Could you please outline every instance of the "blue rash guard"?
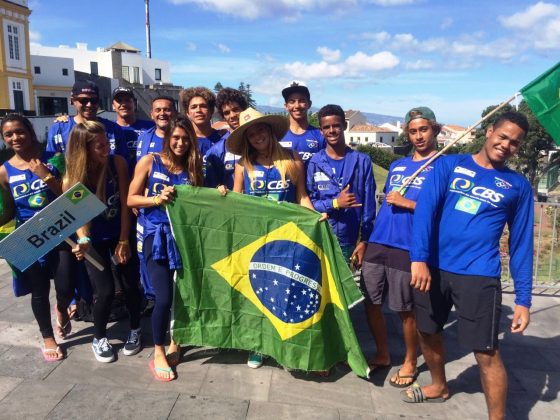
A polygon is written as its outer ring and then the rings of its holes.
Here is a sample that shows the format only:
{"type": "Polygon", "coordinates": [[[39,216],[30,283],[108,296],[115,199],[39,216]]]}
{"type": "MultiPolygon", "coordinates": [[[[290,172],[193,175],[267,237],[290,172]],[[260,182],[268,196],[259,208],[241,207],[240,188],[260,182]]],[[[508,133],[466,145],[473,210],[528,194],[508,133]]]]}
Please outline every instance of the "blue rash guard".
{"type": "MultiPolygon", "coordinates": [[[[129,161],[129,153],[127,147],[127,140],[125,134],[120,126],[113,121],[98,117],[96,120],[104,125],[107,137],[109,142],[111,155],[117,154],[123,157],[129,166],[133,163],[129,161]]],[[[70,117],[67,122],[55,122],[49,129],[47,140],[46,150],[50,152],[58,152],[65,153],[67,148],[67,143],[72,129],[76,124],[74,117],[70,117]]]]}
{"type": "Polygon", "coordinates": [[[347,147],[345,157],[337,162],[328,157],[326,150],[321,150],[310,159],[307,171],[307,189],[314,207],[319,212],[329,214],[328,220],[341,246],[356,246],[359,237],[364,241],[370,237],[375,215],[375,193],[376,187],[372,167],[371,159],[366,155],[348,148],[347,147]],[[361,208],[335,209],[332,202],[348,184],[350,187],[349,192],[354,193],[358,203],[362,204],[361,208]],[[336,174],[333,170],[333,165],[343,169],[341,174],[336,174]]]}
{"type": "Polygon", "coordinates": [[[476,275],[500,278],[501,270],[499,243],[505,224],[509,227],[510,270],[515,284],[516,304],[530,307],[532,280],[534,204],[531,186],[524,177],[507,168],[487,169],[478,165],[471,155],[454,155],[439,158],[427,179],[420,195],[414,216],[411,261],[427,262],[431,266],[460,275],[476,275]]]}
{"type": "Polygon", "coordinates": [[[137,141],[136,156],[136,163],[144,156],[148,154],[155,153],[160,153],[163,149],[163,138],[156,134],[156,128],[155,126],[140,134],[137,141]]]}
{"type": "MultiPolygon", "coordinates": [[[[136,158],[138,138],[143,132],[148,130],[154,127],[155,125],[153,121],[143,120],[136,120],[133,125],[125,126],[120,126],[124,133],[126,140],[127,149],[129,154],[128,161],[132,166],[137,160],[136,158]]],[[[133,173],[133,170],[130,171],[133,173]]]]}
{"type": "MultiPolygon", "coordinates": [[[[376,243],[409,251],[412,237],[412,229],[414,213],[410,210],[395,206],[391,206],[384,200],[377,215],[372,234],[367,242],[376,243]]],[[[425,163],[427,159],[416,161],[412,160],[412,157],[406,157],[391,164],[384,189],[385,194],[399,189],[410,177],[419,168],[425,163]]],[[[433,168],[433,164],[429,164],[406,188],[405,191],[401,193],[405,198],[416,202],[427,176],[433,168]]]]}
{"type": "Polygon", "coordinates": [[[241,157],[226,150],[226,141],[230,133],[228,132],[223,136],[221,140],[212,146],[207,153],[204,160],[205,160],[206,169],[205,174],[205,186],[213,188],[219,185],[225,185],[228,189],[232,190],[233,188],[235,165],[240,158],[241,157]]]}
{"type": "Polygon", "coordinates": [[[300,134],[294,134],[290,129],[280,141],[281,146],[294,151],[298,152],[306,168],[307,168],[308,162],[311,157],[319,151],[324,149],[326,145],[324,138],[319,129],[310,125],[304,133],[300,134]]]}
{"type": "Polygon", "coordinates": [[[248,195],[263,197],[276,201],[284,201],[296,203],[296,188],[286,174],[285,182],[282,182],[280,173],[276,167],[267,168],[264,166],[253,162],[253,180],[250,179],[247,169],[244,169],[244,177],[243,181],[244,193],[248,195]]]}

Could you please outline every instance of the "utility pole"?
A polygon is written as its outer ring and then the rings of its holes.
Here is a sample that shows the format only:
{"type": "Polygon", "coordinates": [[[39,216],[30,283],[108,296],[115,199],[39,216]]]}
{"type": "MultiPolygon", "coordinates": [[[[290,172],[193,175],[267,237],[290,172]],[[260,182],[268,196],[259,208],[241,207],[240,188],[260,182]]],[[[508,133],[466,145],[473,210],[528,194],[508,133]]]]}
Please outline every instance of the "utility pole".
{"type": "Polygon", "coordinates": [[[147,45],[146,54],[147,58],[151,58],[151,42],[150,27],[149,6],[149,0],[145,0],[145,4],[146,24],[146,47],[147,45]]]}

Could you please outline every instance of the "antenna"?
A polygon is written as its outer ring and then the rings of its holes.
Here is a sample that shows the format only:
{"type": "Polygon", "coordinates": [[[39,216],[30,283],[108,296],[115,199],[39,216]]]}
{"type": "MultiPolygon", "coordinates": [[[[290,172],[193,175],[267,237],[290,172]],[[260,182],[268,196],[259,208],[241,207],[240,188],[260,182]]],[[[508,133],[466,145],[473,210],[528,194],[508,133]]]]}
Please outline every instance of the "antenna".
{"type": "Polygon", "coordinates": [[[149,6],[149,0],[145,0],[145,4],[146,24],[146,47],[147,45],[146,54],[147,58],[151,58],[151,42],[150,27],[149,6]]]}

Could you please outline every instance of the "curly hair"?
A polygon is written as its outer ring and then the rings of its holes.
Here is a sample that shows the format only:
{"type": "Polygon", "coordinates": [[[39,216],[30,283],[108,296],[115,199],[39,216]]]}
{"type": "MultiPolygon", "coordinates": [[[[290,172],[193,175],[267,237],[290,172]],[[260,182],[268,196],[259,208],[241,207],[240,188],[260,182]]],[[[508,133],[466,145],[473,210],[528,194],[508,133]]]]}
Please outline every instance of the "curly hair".
{"type": "Polygon", "coordinates": [[[184,112],[186,113],[188,109],[191,100],[196,97],[202,97],[206,102],[211,116],[214,112],[216,103],[216,97],[214,93],[209,89],[205,87],[191,87],[184,89],[180,92],[180,101],[184,112]]]}
{"type": "Polygon", "coordinates": [[[5,115],[2,119],[0,123],[0,131],[2,131],[5,124],[9,122],[20,122],[29,133],[33,142],[35,143],[39,143],[36,133],[32,124],[29,119],[22,115],[17,113],[12,113],[5,115]]]}
{"type": "Polygon", "coordinates": [[[224,117],[223,112],[223,106],[229,103],[234,102],[238,104],[242,111],[246,110],[248,107],[248,103],[245,95],[241,91],[231,88],[227,87],[220,90],[217,95],[216,102],[216,107],[218,111],[222,118],[224,117]]]}

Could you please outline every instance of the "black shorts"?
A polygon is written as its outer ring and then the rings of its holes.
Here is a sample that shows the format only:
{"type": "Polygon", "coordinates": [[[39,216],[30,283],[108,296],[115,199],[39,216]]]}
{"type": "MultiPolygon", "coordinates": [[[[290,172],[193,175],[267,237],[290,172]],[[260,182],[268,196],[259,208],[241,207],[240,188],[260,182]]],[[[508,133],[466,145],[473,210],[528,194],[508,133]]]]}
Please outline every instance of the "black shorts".
{"type": "Polygon", "coordinates": [[[486,351],[498,349],[498,334],[502,300],[500,279],[496,278],[481,276],[459,275],[430,267],[432,279],[429,293],[423,293],[414,289],[414,297],[417,328],[421,333],[432,334],[441,332],[447,320],[453,304],[457,312],[458,340],[460,345],[476,351],[486,351]]]}

